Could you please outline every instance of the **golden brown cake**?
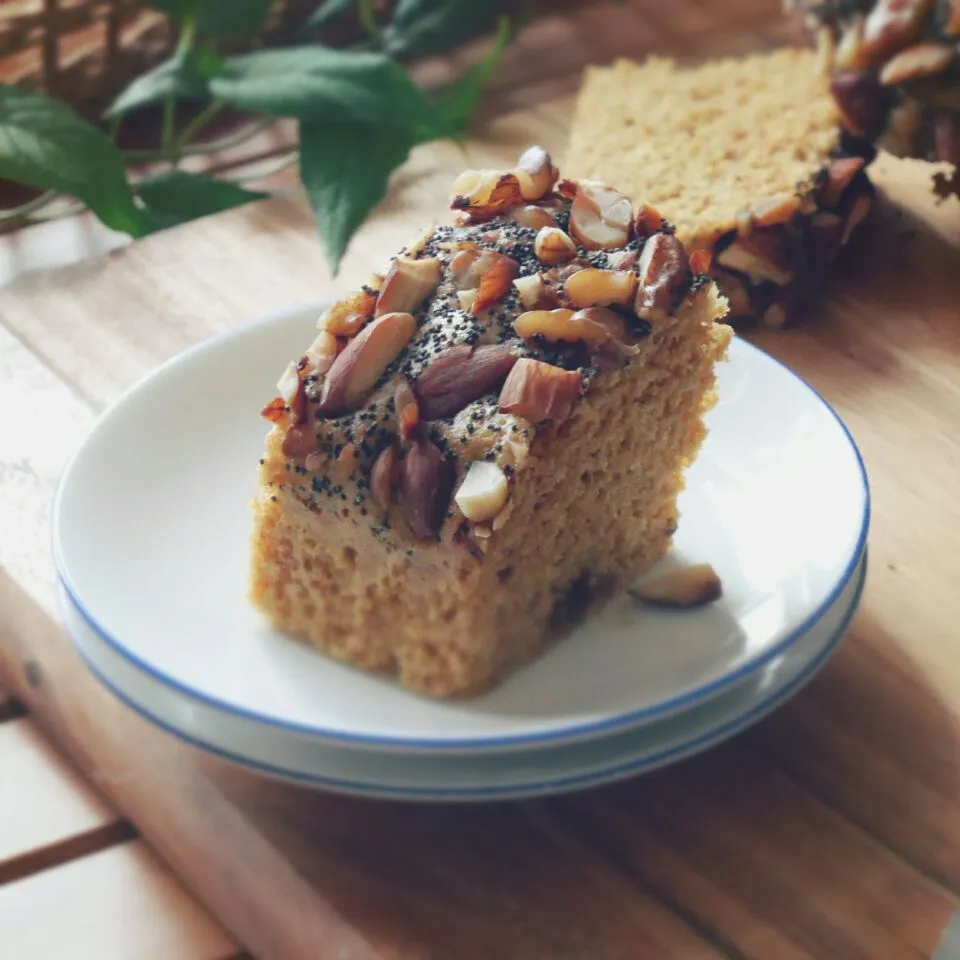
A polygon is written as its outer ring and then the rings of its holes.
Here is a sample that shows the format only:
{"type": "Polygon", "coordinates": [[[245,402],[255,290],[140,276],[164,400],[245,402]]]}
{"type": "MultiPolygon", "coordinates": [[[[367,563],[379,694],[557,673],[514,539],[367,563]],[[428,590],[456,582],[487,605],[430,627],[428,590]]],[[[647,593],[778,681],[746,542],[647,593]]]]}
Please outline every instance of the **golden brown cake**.
{"type": "Polygon", "coordinates": [[[689,252],[702,249],[712,254],[711,271],[730,302],[730,321],[753,319],[778,327],[798,315],[871,207],[873,190],[865,171],[865,157],[852,155],[839,129],[837,111],[816,53],[806,49],[783,49],[773,52],[686,65],[656,56],[640,64],[621,60],[606,68],[588,67],[577,104],[564,167],[570,176],[604,179],[660,208],[689,252]]]}
{"type": "Polygon", "coordinates": [[[870,141],[896,156],[953,164],[953,182],[943,170],[933,176],[939,193],[958,192],[956,167],[960,161],[960,4],[949,0],[783,0],[787,10],[800,12],[814,35],[830,76],[830,89],[839,110],[841,124],[849,135],[870,141]]]}
{"type": "Polygon", "coordinates": [[[705,434],[703,414],[714,402],[714,363],[724,355],[732,331],[722,323],[726,303],[652,207],[634,208],[628,198],[602,183],[560,181],[545,151],[532,147],[511,171],[469,171],[455,181],[452,204],[459,222],[425,232],[362,288],[322,313],[317,337],[288,368],[264,414],[272,423],[259,473],[252,561],[252,599],[278,628],[311,642],[318,650],[367,670],[387,672],[411,689],[435,697],[478,692],[538,652],[592,587],[623,587],[665,553],[678,524],[677,495],[705,434]]]}

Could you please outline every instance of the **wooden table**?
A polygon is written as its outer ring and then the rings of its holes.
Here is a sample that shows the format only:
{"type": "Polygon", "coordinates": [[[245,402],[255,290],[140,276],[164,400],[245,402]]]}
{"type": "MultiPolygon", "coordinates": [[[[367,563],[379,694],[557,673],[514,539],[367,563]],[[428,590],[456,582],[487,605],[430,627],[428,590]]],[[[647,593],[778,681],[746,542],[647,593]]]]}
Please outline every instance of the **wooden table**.
{"type": "MultiPolygon", "coordinates": [[[[453,808],[355,801],[270,783],[208,758],[146,724],[102,690],[86,672],[56,624],[46,532],[50,497],[58,470],[103,407],[126,385],[178,350],[232,325],[361,281],[429,215],[443,216],[445,187],[460,168],[506,161],[532,139],[562,153],[572,93],[583,62],[651,50],[742,51],[778,41],[780,0],[672,0],[670,6],[597,4],[541,24],[513,51],[465,155],[450,143],[420,148],[397,177],[391,195],[364,227],[334,284],[325,270],[310,218],[297,191],[163,234],[83,262],[23,275],[0,294],[0,678],[27,709],[0,702],[0,885],[0,907],[0,957],[226,957],[243,947],[262,960],[574,960],[686,958],[740,960],[904,960],[952,953],[947,930],[960,895],[960,660],[953,651],[960,621],[957,484],[960,473],[960,206],[932,202],[927,168],[882,158],[875,171],[884,196],[882,214],[860,242],[822,313],[801,329],[749,335],[805,377],[837,407],[863,449],[874,493],[870,576],[861,610],[837,656],[810,687],[758,727],[704,756],[624,785],[551,801],[453,808]],[[232,934],[233,942],[175,883],[146,842],[232,934]],[[85,785],[38,733],[41,726],[90,780],[85,785]]],[[[58,241],[20,240],[67,260],[58,241]]],[[[114,241],[91,228],[91,243],[109,247],[114,241]]],[[[8,242],[0,267],[19,258],[8,242]]]]}

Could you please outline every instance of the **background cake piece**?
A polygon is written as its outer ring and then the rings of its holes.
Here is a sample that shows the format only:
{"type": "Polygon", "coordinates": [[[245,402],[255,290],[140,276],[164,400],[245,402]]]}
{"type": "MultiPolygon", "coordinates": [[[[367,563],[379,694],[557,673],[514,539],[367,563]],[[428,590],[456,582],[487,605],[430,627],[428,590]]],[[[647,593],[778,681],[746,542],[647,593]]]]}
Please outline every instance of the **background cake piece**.
{"type": "Polygon", "coordinates": [[[960,36],[960,4],[920,0],[785,0],[785,7],[802,15],[816,41],[830,74],[830,89],[837,104],[844,129],[854,136],[867,139],[893,155],[953,164],[952,178],[942,171],[934,175],[939,192],[960,191],[955,167],[960,163],[960,58],[957,47],[960,36]]]}
{"type": "Polygon", "coordinates": [[[578,99],[564,167],[571,176],[607,180],[660,209],[689,250],[708,249],[712,256],[711,272],[730,301],[730,320],[754,319],[778,327],[798,315],[871,207],[873,190],[864,169],[865,158],[849,155],[842,144],[837,112],[815,51],[789,48],[742,58],[721,59],[686,66],[669,59],[652,58],[640,64],[622,60],[608,67],[588,67],[578,99]]]}
{"type": "Polygon", "coordinates": [[[420,236],[365,287],[331,307],[320,319],[317,338],[285,373],[263,415],[273,423],[259,472],[252,557],[251,598],[276,626],[357,667],[395,674],[407,688],[438,697],[480,691],[541,650],[595,587],[622,588],[664,554],[678,525],[677,496],[705,434],[703,415],[714,403],[714,363],[724,355],[732,331],[720,321],[727,307],[713,282],[692,269],[679,242],[647,208],[636,223],[629,199],[602,185],[560,181],[546,153],[533,148],[512,171],[467,171],[453,187],[460,222],[420,236]]]}

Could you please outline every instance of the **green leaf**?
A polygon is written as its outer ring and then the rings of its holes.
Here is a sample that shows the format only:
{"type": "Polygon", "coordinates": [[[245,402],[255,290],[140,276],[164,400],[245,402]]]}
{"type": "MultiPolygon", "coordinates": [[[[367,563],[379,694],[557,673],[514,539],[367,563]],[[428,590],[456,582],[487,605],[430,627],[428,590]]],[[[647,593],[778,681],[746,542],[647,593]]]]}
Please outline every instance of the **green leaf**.
{"type": "Polygon", "coordinates": [[[325,0],[311,15],[304,23],[302,29],[308,31],[321,28],[339,17],[354,5],[355,0],[325,0]]]}
{"type": "Polygon", "coordinates": [[[499,23],[496,37],[493,45],[483,60],[464,74],[461,78],[443,92],[435,105],[437,123],[435,136],[449,136],[456,139],[462,138],[465,127],[477,106],[492,73],[501,59],[504,51],[510,40],[510,28],[508,19],[504,16],[499,23]]]}
{"type": "Polygon", "coordinates": [[[486,29],[510,4],[505,0],[489,0],[483,3],[464,0],[399,0],[392,22],[383,32],[384,50],[392,56],[417,57],[445,51],[486,29]]]}
{"type": "Polygon", "coordinates": [[[179,23],[193,23],[198,35],[211,37],[234,38],[250,36],[256,32],[269,10],[273,0],[150,0],[150,5],[159,11],[167,14],[179,23]]]}
{"type": "Polygon", "coordinates": [[[81,201],[108,227],[139,237],[150,229],[143,212],[135,205],[127,180],[121,155],[102,131],[82,119],[65,104],[37,93],[9,85],[0,85],[0,177],[43,190],[52,190],[72,196],[81,201]]]}
{"type": "Polygon", "coordinates": [[[319,44],[275,50],[268,50],[227,58],[220,74],[210,80],[210,90],[214,97],[242,110],[277,116],[290,116],[304,121],[353,122],[404,129],[419,123],[430,124],[434,109],[401,66],[387,57],[373,53],[340,51],[319,44]]]}
{"type": "Polygon", "coordinates": [[[175,55],[139,77],[123,90],[103,114],[107,118],[113,118],[143,107],[170,99],[179,100],[210,100],[207,80],[219,70],[222,62],[216,51],[206,46],[191,47],[186,53],[175,55]]]}
{"type": "Polygon", "coordinates": [[[176,170],[170,170],[138,185],[138,193],[156,229],[162,229],[269,197],[268,193],[250,190],[236,184],[205,175],[176,170]]]}
{"type": "Polygon", "coordinates": [[[336,275],[343,254],[352,236],[370,211],[386,194],[390,173],[404,162],[413,144],[412,133],[405,137],[394,131],[358,124],[326,124],[302,122],[300,126],[301,179],[317,217],[317,226],[323,241],[327,258],[336,275]]]}

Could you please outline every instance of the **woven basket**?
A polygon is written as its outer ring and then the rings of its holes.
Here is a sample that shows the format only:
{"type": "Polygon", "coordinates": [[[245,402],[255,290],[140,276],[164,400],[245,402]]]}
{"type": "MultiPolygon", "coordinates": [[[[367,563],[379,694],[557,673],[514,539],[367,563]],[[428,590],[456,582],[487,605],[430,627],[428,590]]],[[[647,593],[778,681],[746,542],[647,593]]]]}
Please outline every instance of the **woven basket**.
{"type": "MultiPolygon", "coordinates": [[[[94,116],[119,93],[132,79],[170,55],[177,33],[167,17],[134,0],[0,0],[0,82],[13,83],[44,91],[70,104],[84,115],[94,116]]],[[[229,48],[234,52],[264,45],[283,35],[285,29],[302,21],[308,12],[317,6],[317,0],[276,0],[258,36],[229,48]]]]}

